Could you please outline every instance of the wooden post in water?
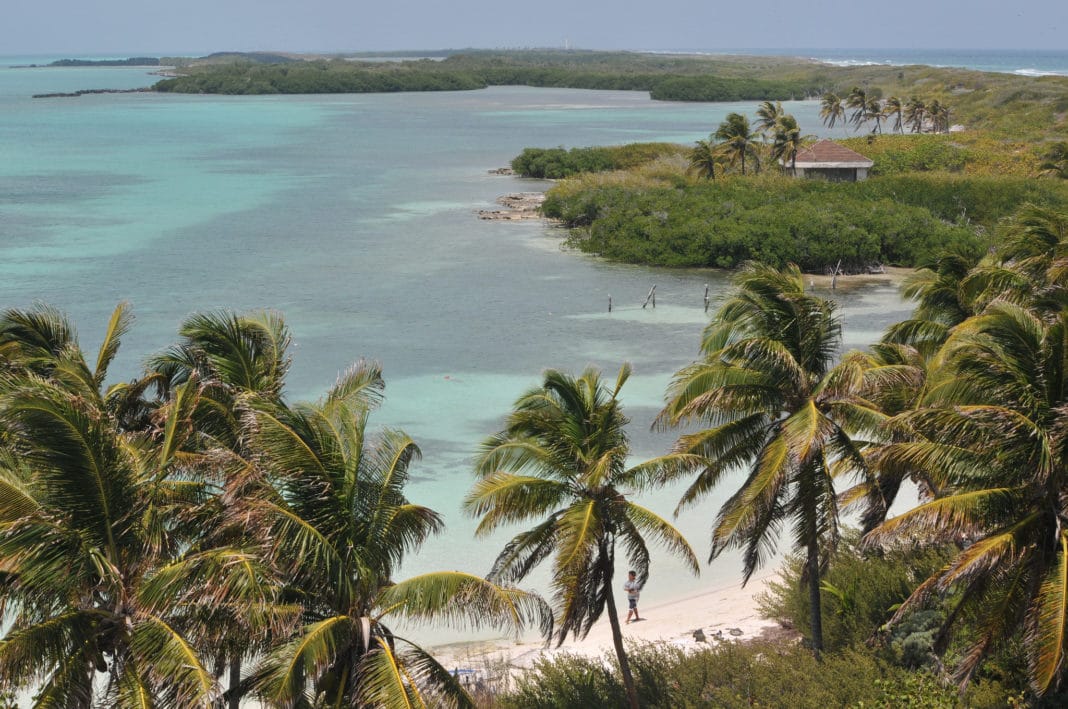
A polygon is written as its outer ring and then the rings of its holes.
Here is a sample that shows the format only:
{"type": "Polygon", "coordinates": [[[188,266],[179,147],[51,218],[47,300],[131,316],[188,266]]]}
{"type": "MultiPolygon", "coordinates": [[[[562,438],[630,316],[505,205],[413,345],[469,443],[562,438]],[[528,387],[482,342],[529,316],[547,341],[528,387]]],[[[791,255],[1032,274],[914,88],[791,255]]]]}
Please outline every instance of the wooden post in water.
{"type": "Polygon", "coordinates": [[[608,298],[608,312],[611,313],[612,311],[612,297],[609,293],[608,298]]]}
{"type": "Polygon", "coordinates": [[[651,300],[654,310],[656,306],[655,301],[655,295],[656,285],[654,283],[648,295],[642,307],[644,310],[651,300]]]}
{"type": "Polygon", "coordinates": [[[840,270],[841,258],[836,265],[835,270],[832,276],[832,282],[831,284],[832,290],[836,290],[836,283],[840,270]]]}
{"type": "Polygon", "coordinates": [[[707,313],[710,305],[709,288],[708,284],[706,282],[704,289],[704,312],[707,313]]]}

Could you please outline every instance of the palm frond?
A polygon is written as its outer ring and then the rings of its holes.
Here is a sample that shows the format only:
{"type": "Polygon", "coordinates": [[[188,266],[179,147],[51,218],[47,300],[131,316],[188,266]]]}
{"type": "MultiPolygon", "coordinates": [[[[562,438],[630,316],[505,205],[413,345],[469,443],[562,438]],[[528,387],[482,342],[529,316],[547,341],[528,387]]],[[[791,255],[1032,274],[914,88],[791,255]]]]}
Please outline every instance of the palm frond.
{"type": "Polygon", "coordinates": [[[144,668],[151,677],[157,700],[165,705],[178,706],[209,706],[219,696],[219,689],[214,676],[203,665],[191,644],[158,616],[147,616],[139,619],[132,628],[129,647],[138,666],[144,668]]]}
{"type": "Polygon", "coordinates": [[[513,588],[500,586],[478,576],[452,571],[425,574],[407,579],[382,590],[377,600],[379,607],[389,614],[417,620],[441,620],[461,628],[497,627],[517,635],[529,626],[537,626],[544,636],[551,635],[553,622],[551,610],[539,596],[513,588]]]}
{"type": "Polygon", "coordinates": [[[382,638],[375,638],[375,650],[368,653],[361,659],[359,667],[360,680],[355,697],[361,706],[372,706],[384,709],[474,709],[475,704],[456,679],[431,656],[419,647],[398,638],[399,643],[405,648],[401,653],[382,638]]]}
{"type": "Polygon", "coordinates": [[[1051,567],[1039,590],[1032,613],[1033,621],[1028,631],[1028,653],[1030,661],[1030,675],[1032,688],[1038,696],[1043,696],[1055,684],[1063,669],[1068,648],[1068,533],[1062,532],[1058,541],[1057,560],[1051,567]]]}
{"type": "Polygon", "coordinates": [[[651,538],[671,553],[680,558],[690,571],[697,575],[700,571],[698,560],[688,542],[678,530],[668,522],[651,511],[634,503],[626,503],[626,517],[640,533],[651,538]]]}
{"type": "Polygon", "coordinates": [[[93,377],[97,388],[102,387],[107,374],[108,367],[117,354],[122,338],[128,331],[133,321],[132,311],[128,302],[122,302],[116,307],[111,316],[99,351],[93,377]]]}

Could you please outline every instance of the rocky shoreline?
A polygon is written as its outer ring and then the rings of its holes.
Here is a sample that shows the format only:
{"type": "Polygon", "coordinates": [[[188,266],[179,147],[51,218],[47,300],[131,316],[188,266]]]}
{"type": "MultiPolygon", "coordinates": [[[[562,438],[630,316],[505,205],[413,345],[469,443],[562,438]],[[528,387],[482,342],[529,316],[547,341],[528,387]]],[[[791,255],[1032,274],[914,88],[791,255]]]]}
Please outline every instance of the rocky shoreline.
{"type": "Polygon", "coordinates": [[[498,198],[496,202],[506,209],[494,210],[478,210],[476,213],[480,219],[499,221],[514,221],[536,219],[542,218],[540,208],[545,198],[545,194],[541,192],[521,192],[519,193],[509,193],[498,198]]]}

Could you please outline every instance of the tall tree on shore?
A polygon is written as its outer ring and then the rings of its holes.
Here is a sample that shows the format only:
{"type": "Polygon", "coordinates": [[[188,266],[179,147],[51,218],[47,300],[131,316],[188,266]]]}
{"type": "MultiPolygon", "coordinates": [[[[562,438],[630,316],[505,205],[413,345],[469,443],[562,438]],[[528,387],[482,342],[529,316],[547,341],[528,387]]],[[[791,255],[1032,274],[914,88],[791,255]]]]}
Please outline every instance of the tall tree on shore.
{"type": "Polygon", "coordinates": [[[929,122],[931,132],[936,133],[948,132],[949,124],[949,111],[948,106],[946,106],[936,99],[929,104],[926,112],[929,122]]]}
{"type": "Polygon", "coordinates": [[[711,180],[715,180],[716,166],[722,158],[719,150],[713,140],[698,140],[689,155],[689,166],[697,172],[698,176],[711,180]]]}
{"type": "Polygon", "coordinates": [[[834,93],[829,92],[824,94],[821,100],[821,105],[820,116],[824,124],[829,128],[833,128],[837,122],[841,122],[845,127],[846,123],[845,107],[840,96],[834,93]]]}
{"type": "Polygon", "coordinates": [[[867,102],[864,112],[864,122],[873,121],[874,125],[872,130],[872,134],[881,134],[882,131],[881,124],[885,114],[882,102],[877,97],[870,97],[867,102]]]}
{"type": "Polygon", "coordinates": [[[749,158],[754,166],[754,171],[758,173],[760,168],[757,139],[760,134],[751,130],[748,118],[740,113],[730,113],[717,129],[713,136],[721,142],[720,148],[732,164],[740,164],[742,174],[746,175],[746,159],[749,158]]]}
{"type": "Polygon", "coordinates": [[[386,623],[398,618],[435,618],[475,627],[498,626],[517,631],[530,622],[550,622],[547,607],[537,597],[460,572],[429,573],[399,582],[394,577],[405,556],[442,528],[440,516],[431,509],[411,503],[404,494],[410,466],[420,454],[415,444],[403,431],[387,430],[374,437],[367,432],[369,414],[381,397],[383,384],[379,367],[362,362],[345,373],[320,404],[256,408],[248,414],[250,444],[263,464],[267,482],[241,507],[270,545],[270,556],[286,580],[284,597],[300,601],[302,623],[289,637],[279,639],[254,671],[252,682],[266,700],[284,706],[304,706],[306,702],[334,706],[473,707],[473,703],[454,677],[423,649],[393,632],[386,623]]]}
{"type": "Polygon", "coordinates": [[[945,650],[950,631],[966,616],[973,631],[956,677],[965,686],[994,645],[1022,630],[1032,690],[1041,697],[1060,682],[1068,656],[1068,448],[1068,317],[1062,307],[1057,314],[1043,320],[1036,312],[1007,301],[997,300],[956,327],[940,353],[927,396],[918,409],[902,414],[894,424],[910,429],[914,440],[889,446],[882,455],[897,465],[921,469],[950,493],[888,520],[868,535],[871,543],[918,535],[933,541],[955,542],[964,537],[970,541],[947,566],[921,584],[898,611],[895,620],[937,595],[948,598],[952,604],[936,641],[936,651],[945,650]]]}
{"type": "Polygon", "coordinates": [[[849,122],[853,125],[855,130],[859,130],[866,120],[869,103],[867,92],[862,88],[858,86],[854,86],[850,91],[845,100],[845,106],[853,111],[849,116],[849,122]]]}
{"type": "Polygon", "coordinates": [[[906,124],[910,126],[911,132],[916,133],[921,133],[926,122],[927,118],[927,108],[924,101],[915,96],[906,101],[904,112],[904,120],[906,124]]]}
{"type": "Polygon", "coordinates": [[[785,114],[781,102],[764,101],[757,107],[756,114],[758,119],[755,125],[756,131],[762,136],[766,138],[773,133],[776,125],[785,114]]]}
{"type": "Polygon", "coordinates": [[[110,323],[94,369],[89,367],[68,324],[53,310],[5,313],[0,328],[9,371],[0,396],[0,421],[6,442],[0,458],[0,557],[4,572],[0,587],[11,627],[0,642],[0,690],[17,690],[37,681],[37,705],[87,708],[98,702],[117,707],[141,706],[147,696],[160,707],[208,706],[220,696],[215,679],[179,626],[178,608],[191,608],[214,587],[237,588],[228,601],[259,605],[270,599],[263,569],[253,559],[234,564],[234,554],[225,549],[201,550],[218,561],[205,584],[187,584],[188,575],[167,572],[194,554],[195,532],[180,522],[207,497],[207,487],[199,478],[196,458],[182,454],[187,439],[194,435],[189,416],[198,392],[194,381],[177,388],[174,400],[153,414],[154,431],[125,431],[121,411],[130,411],[129,389],[118,385],[99,391],[129,318],[121,305],[110,323]],[[49,346],[65,340],[64,347],[54,350],[49,346]]]}
{"type": "MultiPolygon", "coordinates": [[[[197,404],[190,414],[197,428],[196,448],[200,452],[226,458],[223,479],[219,481],[222,491],[214,505],[205,508],[202,544],[245,547],[259,545],[252,529],[231,523],[237,516],[232,507],[234,502],[253,492],[249,487],[262,482],[258,476],[244,474],[249,466],[253,466],[256,454],[249,448],[245,418],[249,410],[259,407],[281,405],[286,373],[290,365],[289,351],[291,336],[282,316],[268,311],[241,313],[222,311],[192,314],[181,323],[177,343],[149,358],[147,367],[163,401],[173,398],[175,390],[190,381],[197,382],[197,404]]],[[[228,675],[227,697],[229,709],[237,709],[245,692],[242,678],[244,661],[262,652],[266,646],[251,643],[252,636],[269,645],[270,639],[251,632],[244,621],[235,615],[228,624],[217,618],[211,644],[217,656],[223,658],[228,675]]]]}
{"type": "Polygon", "coordinates": [[[783,114],[774,127],[771,155],[773,160],[783,160],[784,166],[788,165],[793,172],[796,168],[796,156],[804,140],[799,126],[795,118],[790,114],[783,114]]]}
{"type": "Polygon", "coordinates": [[[585,637],[595,622],[607,611],[616,653],[632,709],[638,709],[638,698],[623,643],[614,592],[617,545],[622,547],[641,584],[647,580],[650,562],[647,538],[651,538],[682,559],[696,575],[699,564],[687,542],[671,524],[626,497],[646,486],[660,467],[676,463],[658,460],[627,469],[629,446],[624,427],[627,421],[617,397],[631,370],[623,366],[612,389],[605,386],[596,370],[586,370],[578,379],[557,370],[546,371],[542,385],[521,396],[506,420],[504,429],[486,441],[476,463],[477,483],[464,501],[466,511],[481,518],[477,532],[481,537],[505,524],[534,520],[537,525],[513,538],[498,557],[488,578],[512,582],[526,577],[541,561],[553,556],[552,584],[558,620],[557,643],[562,643],[568,635],[585,637]]]}
{"type": "MultiPolygon", "coordinates": [[[[831,469],[864,471],[860,445],[852,441],[846,429],[874,431],[885,417],[859,395],[870,374],[851,357],[836,369],[830,369],[840,340],[840,322],[832,302],[805,293],[801,272],[794,265],[783,271],[751,263],[734,277],[734,289],[704,332],[701,360],[678,371],[669,387],[667,404],[657,419],[662,428],[697,423],[709,427],[680,437],[674,453],[701,461],[696,478],[680,500],[679,509],[695,504],[721,482],[727,472],[743,465],[748,471],[744,483],[721,508],[714,524],[710,560],[730,548],[742,548],[744,582],[773,553],[781,526],[792,523],[794,546],[806,556],[804,580],[808,583],[813,645],[818,653],[823,645],[820,594],[821,568],[838,541],[838,506],[831,469]]],[[[671,475],[684,474],[681,465],[671,475]]]]}
{"type": "Polygon", "coordinates": [[[887,118],[893,118],[894,120],[890,129],[903,134],[903,105],[901,99],[896,96],[890,96],[885,100],[883,110],[883,116],[887,118]]]}

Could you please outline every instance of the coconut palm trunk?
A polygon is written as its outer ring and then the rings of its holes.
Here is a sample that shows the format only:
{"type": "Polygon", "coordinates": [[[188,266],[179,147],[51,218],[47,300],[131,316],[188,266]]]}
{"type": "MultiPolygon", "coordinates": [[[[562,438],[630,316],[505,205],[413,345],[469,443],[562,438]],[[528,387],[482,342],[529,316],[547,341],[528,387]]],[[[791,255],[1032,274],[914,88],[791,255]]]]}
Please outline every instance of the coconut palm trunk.
{"type": "MultiPolygon", "coordinates": [[[[606,606],[612,633],[613,646],[618,660],[625,689],[631,709],[640,709],[635,685],[623,641],[614,594],[613,586],[610,582],[606,588],[606,606]]],[[[614,565],[610,560],[606,562],[608,567],[605,572],[606,578],[610,579],[614,577],[614,565]]],[[[606,545],[601,544],[601,550],[602,558],[610,559],[606,545]]]]}
{"type": "Polygon", "coordinates": [[[820,566],[819,557],[819,545],[816,537],[813,533],[809,541],[807,551],[807,578],[809,589],[809,595],[812,642],[812,647],[818,658],[823,648],[820,566]]]}

